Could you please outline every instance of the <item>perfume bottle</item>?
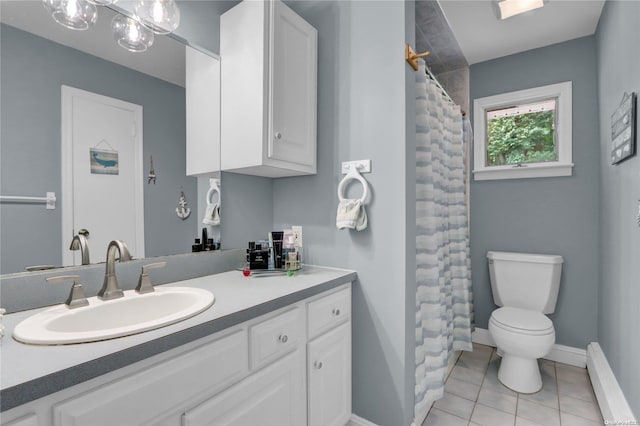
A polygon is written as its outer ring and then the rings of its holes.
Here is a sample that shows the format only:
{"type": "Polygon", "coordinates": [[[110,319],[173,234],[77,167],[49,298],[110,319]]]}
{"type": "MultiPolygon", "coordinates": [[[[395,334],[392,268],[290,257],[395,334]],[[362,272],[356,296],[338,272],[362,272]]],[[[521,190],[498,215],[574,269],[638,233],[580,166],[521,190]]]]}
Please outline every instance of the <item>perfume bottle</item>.
{"type": "Polygon", "coordinates": [[[248,247],[246,251],[246,260],[245,264],[243,268],[243,275],[246,277],[251,275],[250,260],[250,254],[255,248],[255,242],[248,242],[248,247]]]}

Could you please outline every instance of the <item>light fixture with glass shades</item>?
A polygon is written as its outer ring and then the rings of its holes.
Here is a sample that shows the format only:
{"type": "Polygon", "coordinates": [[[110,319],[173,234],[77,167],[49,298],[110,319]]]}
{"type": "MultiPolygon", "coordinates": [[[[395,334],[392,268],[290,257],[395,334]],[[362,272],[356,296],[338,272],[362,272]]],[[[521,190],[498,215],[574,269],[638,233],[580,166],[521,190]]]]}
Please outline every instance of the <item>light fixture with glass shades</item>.
{"type": "Polygon", "coordinates": [[[499,14],[499,18],[503,20],[516,15],[536,9],[540,8],[544,6],[544,0],[503,0],[498,2],[499,14]]]}
{"type": "Polygon", "coordinates": [[[132,52],[144,52],[153,44],[154,38],[154,33],[137,20],[123,15],[118,14],[113,19],[111,24],[114,38],[120,46],[132,52]]]}
{"type": "MultiPolygon", "coordinates": [[[[152,46],[154,39],[154,34],[169,34],[177,29],[180,19],[180,12],[175,0],[139,0],[134,9],[135,13],[131,17],[120,14],[113,18],[111,25],[113,36],[118,45],[132,52],[143,52],[152,46]]],[[[85,30],[96,24],[98,17],[98,6],[109,6],[117,2],[117,0],[42,0],[45,8],[56,22],[68,28],[76,30],[85,30]]]]}
{"type": "Polygon", "coordinates": [[[97,20],[97,9],[95,5],[85,0],[43,0],[44,7],[51,15],[56,22],[70,29],[77,30],[86,30],[95,24],[97,20]]]}
{"type": "Polygon", "coordinates": [[[180,19],[180,12],[178,7],[174,0],[141,0],[137,5],[135,9],[136,15],[143,24],[157,34],[167,34],[172,32],[178,27],[180,19]]]}

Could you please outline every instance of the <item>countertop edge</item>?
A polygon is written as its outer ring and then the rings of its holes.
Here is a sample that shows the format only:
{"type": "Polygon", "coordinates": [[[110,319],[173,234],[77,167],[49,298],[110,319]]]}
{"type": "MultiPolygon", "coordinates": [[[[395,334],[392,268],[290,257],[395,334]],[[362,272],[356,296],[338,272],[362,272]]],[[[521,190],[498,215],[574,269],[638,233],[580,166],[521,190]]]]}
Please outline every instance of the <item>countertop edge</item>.
{"type": "Polygon", "coordinates": [[[231,314],[137,345],[110,354],[81,364],[4,389],[0,390],[0,412],[6,411],[116,370],[221,331],[278,309],[298,302],[347,283],[355,281],[357,277],[356,272],[349,272],[345,275],[317,285],[288,294],[231,314]]]}

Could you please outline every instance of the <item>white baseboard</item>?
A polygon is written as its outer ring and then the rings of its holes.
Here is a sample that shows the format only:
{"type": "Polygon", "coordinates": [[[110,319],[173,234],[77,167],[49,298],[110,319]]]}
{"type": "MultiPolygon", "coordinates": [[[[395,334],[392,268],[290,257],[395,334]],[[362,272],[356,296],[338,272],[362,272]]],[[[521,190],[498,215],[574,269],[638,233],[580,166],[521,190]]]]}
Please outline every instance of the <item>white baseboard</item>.
{"type": "MultiPolygon", "coordinates": [[[[555,344],[547,355],[542,358],[549,360],[558,362],[582,368],[587,367],[587,355],[586,350],[563,345],[555,344]]],[[[496,347],[495,343],[488,330],[486,329],[476,327],[475,331],[472,334],[472,341],[475,343],[496,347]]]]}
{"type": "Polygon", "coordinates": [[[602,349],[597,342],[593,342],[588,345],[587,352],[587,367],[589,374],[604,420],[609,424],[638,424],[628,404],[602,349]]]}
{"type": "Polygon", "coordinates": [[[346,426],[377,426],[377,425],[365,419],[354,414],[353,413],[349,422],[348,422],[346,426]]]}
{"type": "Polygon", "coordinates": [[[578,348],[563,345],[555,344],[550,351],[544,358],[550,360],[574,366],[582,368],[586,368],[587,360],[586,350],[578,348]]]}

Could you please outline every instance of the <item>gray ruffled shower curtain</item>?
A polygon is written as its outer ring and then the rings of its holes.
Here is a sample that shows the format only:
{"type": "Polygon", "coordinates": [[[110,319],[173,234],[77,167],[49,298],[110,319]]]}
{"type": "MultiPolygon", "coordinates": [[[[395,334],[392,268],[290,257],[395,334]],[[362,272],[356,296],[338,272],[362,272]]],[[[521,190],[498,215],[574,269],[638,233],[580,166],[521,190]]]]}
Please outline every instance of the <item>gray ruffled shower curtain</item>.
{"type": "Polygon", "coordinates": [[[420,59],[420,68],[416,75],[416,136],[417,140],[416,159],[416,264],[417,293],[416,298],[415,401],[414,420],[418,426],[424,419],[432,403],[443,396],[449,356],[454,350],[472,351],[473,313],[469,248],[468,215],[462,114],[459,106],[455,105],[443,95],[442,90],[426,74],[424,61],[420,59]]]}

